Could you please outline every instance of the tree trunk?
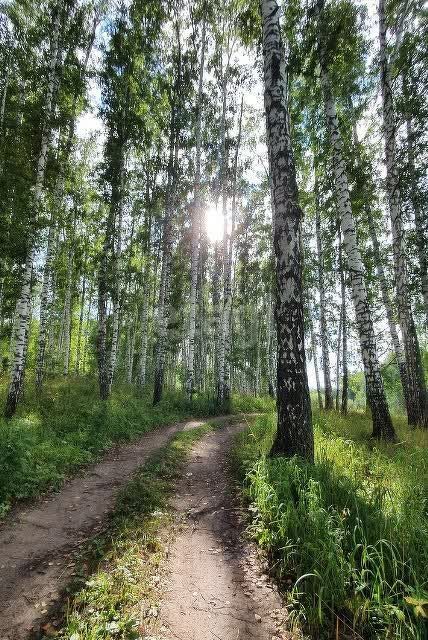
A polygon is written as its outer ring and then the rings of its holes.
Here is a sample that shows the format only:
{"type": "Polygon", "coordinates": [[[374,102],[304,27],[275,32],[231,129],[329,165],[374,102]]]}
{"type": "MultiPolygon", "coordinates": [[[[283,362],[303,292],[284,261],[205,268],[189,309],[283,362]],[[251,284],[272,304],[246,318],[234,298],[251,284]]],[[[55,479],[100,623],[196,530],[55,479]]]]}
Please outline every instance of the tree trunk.
{"type": "Polygon", "coordinates": [[[84,315],[85,302],[86,290],[86,275],[83,275],[82,288],[80,306],[79,321],[78,326],[77,343],[76,348],[75,373],[77,376],[80,372],[81,350],[84,315]]]}
{"type": "Polygon", "coordinates": [[[339,409],[340,387],[340,363],[341,353],[342,331],[342,325],[343,321],[342,314],[342,308],[340,309],[339,320],[338,333],[336,355],[336,389],[335,408],[337,412],[339,409]]]}
{"type": "Polygon", "coordinates": [[[44,112],[45,116],[42,133],[41,144],[38,157],[34,194],[34,209],[36,213],[34,221],[29,232],[27,252],[20,294],[16,306],[17,325],[14,340],[14,352],[11,370],[11,376],[5,408],[5,416],[10,417],[14,414],[21,394],[25,369],[25,357],[27,350],[27,342],[29,335],[31,308],[31,297],[33,266],[36,251],[35,238],[35,222],[38,217],[38,210],[41,205],[47,158],[51,140],[52,126],[52,116],[54,108],[54,92],[56,87],[58,75],[58,68],[60,64],[62,53],[59,41],[61,26],[61,12],[58,4],[53,20],[52,29],[52,37],[49,64],[48,81],[46,91],[44,112]]]}
{"type": "Polygon", "coordinates": [[[380,247],[372,214],[370,210],[367,210],[367,215],[368,223],[373,250],[373,255],[381,291],[382,299],[386,314],[389,330],[398,367],[405,400],[407,407],[407,376],[405,355],[399,338],[395,322],[393,309],[389,291],[389,287],[382,262],[380,247]]]}
{"type": "Polygon", "coordinates": [[[287,80],[284,49],[282,41],[279,17],[280,11],[276,0],[260,0],[263,31],[264,80],[264,94],[270,169],[272,179],[275,220],[275,235],[274,242],[276,262],[276,314],[278,345],[278,362],[277,367],[278,389],[277,405],[278,411],[278,424],[276,437],[271,451],[272,455],[300,456],[310,461],[314,460],[314,445],[309,388],[308,384],[304,343],[303,294],[302,275],[301,233],[302,211],[299,205],[294,159],[292,150],[287,97],[287,80]]]}
{"type": "Polygon", "coordinates": [[[316,227],[317,255],[318,263],[318,283],[320,302],[320,333],[321,343],[322,363],[324,382],[325,410],[333,410],[333,397],[330,368],[328,338],[326,312],[326,302],[324,278],[324,262],[321,231],[321,215],[319,197],[319,191],[317,171],[315,166],[315,174],[314,185],[315,195],[316,227]]]}
{"type": "Polygon", "coordinates": [[[162,248],[162,261],[159,296],[157,315],[157,338],[155,368],[154,387],[153,404],[159,403],[162,398],[164,382],[166,355],[166,344],[168,324],[169,308],[169,295],[171,271],[172,251],[172,233],[174,197],[174,192],[176,185],[176,181],[175,177],[178,160],[178,144],[177,137],[175,133],[175,120],[171,125],[171,132],[170,165],[166,198],[166,208],[164,224],[162,248]]]}
{"type": "Polygon", "coordinates": [[[426,385],[416,329],[412,314],[409,296],[404,234],[400,199],[399,178],[396,160],[395,118],[386,42],[387,31],[384,0],[379,0],[379,31],[380,53],[380,69],[382,97],[383,126],[385,142],[386,174],[386,185],[392,229],[394,272],[399,322],[403,339],[407,373],[407,411],[409,425],[428,428],[428,405],[426,385]]]}
{"type": "Polygon", "coordinates": [[[225,243],[226,251],[224,267],[224,292],[223,315],[223,333],[222,340],[224,347],[224,360],[223,383],[222,399],[224,403],[229,402],[231,389],[230,384],[230,369],[231,343],[232,287],[232,278],[233,256],[235,230],[236,222],[237,200],[237,179],[238,161],[240,148],[242,128],[243,104],[243,98],[241,98],[241,103],[237,137],[233,169],[232,205],[231,216],[231,230],[229,244],[225,243]]]}
{"type": "Polygon", "coordinates": [[[120,178],[120,202],[118,203],[115,236],[116,240],[115,261],[115,289],[113,303],[112,332],[112,338],[110,355],[108,369],[108,385],[110,394],[116,367],[119,340],[120,326],[120,307],[122,279],[121,274],[122,237],[123,215],[123,196],[124,174],[124,169],[122,166],[122,172],[120,178]]]}
{"type": "Polygon", "coordinates": [[[321,391],[319,371],[317,353],[317,349],[316,338],[313,323],[311,312],[311,308],[309,306],[309,324],[311,341],[312,353],[313,358],[317,390],[318,404],[320,410],[324,409],[323,408],[323,404],[321,391]]]}
{"type": "Polygon", "coordinates": [[[344,268],[342,250],[342,241],[340,225],[340,221],[339,220],[338,231],[338,258],[340,275],[341,297],[342,338],[342,387],[341,410],[341,414],[346,416],[348,409],[348,390],[349,386],[348,371],[348,365],[347,361],[348,357],[347,344],[347,331],[346,294],[345,272],[344,268]]]}
{"type": "Polygon", "coordinates": [[[69,371],[70,356],[71,336],[72,305],[73,285],[74,250],[74,233],[75,217],[73,223],[73,228],[70,234],[70,242],[68,258],[66,291],[65,295],[64,310],[64,332],[63,355],[63,375],[68,375],[69,371]]]}
{"type": "Polygon", "coordinates": [[[173,215],[176,202],[176,196],[180,135],[181,93],[182,65],[179,24],[176,20],[177,64],[173,95],[171,103],[170,139],[169,150],[168,175],[165,203],[165,212],[162,247],[162,263],[157,322],[157,340],[155,362],[153,405],[159,403],[162,398],[165,373],[166,351],[166,343],[168,326],[169,304],[169,296],[171,273],[173,230],[173,215]]]}
{"type": "Polygon", "coordinates": [[[394,429],[390,415],[380,369],[371,311],[368,299],[364,276],[364,267],[357,241],[355,221],[353,216],[342,139],[328,75],[323,40],[319,35],[319,46],[321,73],[321,83],[324,99],[325,114],[331,142],[335,191],[348,265],[352,295],[355,311],[365,375],[368,401],[372,410],[373,428],[373,436],[391,440],[395,437],[394,429]]]}
{"type": "Polygon", "coordinates": [[[189,325],[188,336],[189,348],[187,365],[186,390],[188,396],[191,401],[195,387],[194,372],[195,338],[196,324],[196,312],[200,243],[201,219],[202,215],[201,208],[202,204],[201,199],[201,157],[202,135],[202,111],[203,85],[205,58],[206,32],[206,22],[204,17],[202,28],[201,56],[200,60],[198,93],[197,102],[197,117],[195,129],[196,144],[195,163],[194,196],[192,215],[191,244],[191,274],[189,310],[189,325]]]}
{"type": "MultiPolygon", "coordinates": [[[[36,386],[40,388],[42,384],[44,375],[49,315],[49,309],[52,299],[53,292],[52,287],[52,267],[54,256],[54,241],[56,221],[56,215],[63,205],[66,176],[65,172],[68,165],[73,146],[77,118],[78,100],[80,93],[80,87],[74,92],[70,121],[68,125],[68,132],[62,153],[59,145],[58,153],[61,169],[56,181],[53,200],[53,209],[49,226],[46,256],[43,272],[42,290],[40,300],[39,331],[36,362],[36,386]]],[[[95,38],[95,33],[100,17],[96,10],[94,17],[92,29],[85,53],[80,76],[84,79],[95,38]]]]}
{"type": "Polygon", "coordinates": [[[221,145],[220,156],[219,186],[221,191],[223,226],[224,226],[222,246],[222,250],[218,252],[218,264],[220,271],[218,275],[219,279],[219,294],[216,301],[218,305],[219,326],[217,336],[216,351],[218,355],[218,366],[216,386],[217,404],[222,405],[224,401],[225,352],[225,330],[226,316],[224,306],[224,297],[226,282],[226,269],[228,240],[227,217],[227,205],[228,191],[227,168],[228,162],[226,146],[226,122],[227,100],[227,89],[228,73],[227,70],[221,73],[222,79],[222,111],[220,129],[220,143],[221,145]],[[221,270],[223,273],[223,302],[221,294],[221,270]]]}
{"type": "Polygon", "coordinates": [[[414,217],[416,236],[416,242],[418,254],[420,278],[425,315],[425,323],[428,330],[428,217],[424,214],[423,207],[418,203],[417,196],[418,187],[415,178],[415,165],[413,148],[414,140],[414,135],[412,129],[411,117],[407,117],[406,121],[407,141],[407,155],[410,178],[410,196],[414,217]]]}

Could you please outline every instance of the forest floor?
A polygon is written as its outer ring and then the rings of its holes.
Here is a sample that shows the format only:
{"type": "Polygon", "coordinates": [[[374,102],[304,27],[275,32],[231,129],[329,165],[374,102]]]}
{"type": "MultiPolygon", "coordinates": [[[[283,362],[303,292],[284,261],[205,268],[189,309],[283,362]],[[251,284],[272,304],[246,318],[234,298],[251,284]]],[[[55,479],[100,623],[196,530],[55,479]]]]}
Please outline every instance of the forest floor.
{"type": "MultiPolygon", "coordinates": [[[[174,518],[163,521],[151,553],[157,553],[159,541],[164,540],[167,549],[163,556],[166,576],[159,591],[159,614],[147,616],[151,624],[119,637],[211,639],[235,640],[241,638],[285,638],[281,631],[282,617],[280,596],[269,582],[255,551],[243,538],[243,518],[229,467],[228,452],[237,429],[234,419],[222,417],[209,421],[224,428],[206,433],[195,446],[191,434],[202,428],[203,421],[189,421],[150,432],[135,443],[118,446],[97,463],[66,483],[60,492],[40,500],[35,506],[14,509],[0,530],[0,598],[2,612],[0,616],[0,639],[5,640],[58,636],[75,640],[97,637],[115,637],[115,622],[106,622],[101,635],[90,635],[100,614],[90,607],[87,633],[73,633],[64,621],[64,601],[72,612],[74,592],[70,597],[65,590],[76,575],[79,556],[88,541],[93,542],[109,525],[109,515],[116,507],[117,497],[123,487],[132,483],[131,477],[153,454],[187,431],[192,448],[189,462],[182,464],[174,484],[174,518]]],[[[92,585],[89,571],[79,585],[92,585]]],[[[163,472],[158,460],[154,467],[155,476],[163,472]]],[[[145,557],[139,560],[148,567],[152,563],[145,557]]],[[[147,534],[143,532],[139,552],[147,534]]],[[[109,582],[115,581],[113,569],[109,582]]],[[[110,602],[108,606],[113,609],[118,605],[110,602]]],[[[131,576],[125,581],[130,584],[134,580],[131,576]]]]}

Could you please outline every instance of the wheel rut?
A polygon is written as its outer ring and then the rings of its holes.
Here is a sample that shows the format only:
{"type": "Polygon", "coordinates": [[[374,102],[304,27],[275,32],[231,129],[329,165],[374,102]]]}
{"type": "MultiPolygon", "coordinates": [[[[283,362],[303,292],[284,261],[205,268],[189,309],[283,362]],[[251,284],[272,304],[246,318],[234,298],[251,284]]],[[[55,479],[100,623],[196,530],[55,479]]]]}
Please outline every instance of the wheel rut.
{"type": "Polygon", "coordinates": [[[284,631],[285,612],[278,592],[270,582],[255,549],[244,537],[244,516],[233,479],[229,451],[238,427],[229,425],[204,437],[194,448],[177,488],[172,502],[177,514],[177,531],[170,549],[167,570],[167,587],[160,610],[160,626],[156,635],[156,640],[273,640],[293,637],[284,631]]]}
{"type": "MultiPolygon", "coordinates": [[[[114,506],[118,490],[128,482],[133,473],[158,449],[163,446],[179,431],[194,428],[204,424],[203,420],[191,420],[150,431],[134,443],[116,446],[99,462],[86,468],[77,476],[67,482],[59,492],[45,497],[32,506],[16,508],[0,527],[0,640],[21,640],[39,629],[46,612],[54,607],[74,573],[74,555],[86,540],[103,528],[105,520],[114,506]]],[[[216,419],[220,421],[227,419],[223,417],[216,419]]]]}

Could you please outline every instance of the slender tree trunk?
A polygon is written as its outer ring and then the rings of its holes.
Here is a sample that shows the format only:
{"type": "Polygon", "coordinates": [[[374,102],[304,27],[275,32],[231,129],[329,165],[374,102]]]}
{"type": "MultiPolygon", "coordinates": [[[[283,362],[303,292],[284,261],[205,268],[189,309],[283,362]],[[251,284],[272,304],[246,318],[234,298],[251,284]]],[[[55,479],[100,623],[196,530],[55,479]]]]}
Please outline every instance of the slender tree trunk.
{"type": "Polygon", "coordinates": [[[342,309],[341,307],[339,317],[338,336],[337,340],[336,361],[336,390],[335,407],[337,412],[339,409],[340,387],[340,362],[341,354],[342,332],[342,326],[343,322],[342,313],[342,309]]]}
{"type": "Polygon", "coordinates": [[[115,264],[115,292],[113,302],[112,333],[112,339],[108,370],[108,385],[110,394],[116,367],[120,329],[120,306],[122,279],[121,275],[122,239],[123,213],[123,198],[124,168],[122,168],[122,174],[120,178],[120,201],[118,205],[116,225],[116,231],[115,235],[116,239],[115,264]]]}
{"type": "Polygon", "coordinates": [[[104,240],[98,275],[98,320],[97,349],[98,371],[100,395],[102,400],[107,400],[110,392],[109,379],[109,366],[107,348],[107,315],[109,292],[108,282],[109,278],[109,257],[111,253],[111,245],[114,235],[114,228],[115,206],[113,200],[109,208],[107,217],[104,240]]]}
{"type": "Polygon", "coordinates": [[[318,364],[317,349],[316,338],[313,323],[311,312],[311,310],[309,307],[309,324],[311,341],[312,353],[315,373],[317,392],[319,410],[323,410],[323,404],[321,390],[319,370],[318,364]]]}
{"type": "Polygon", "coordinates": [[[84,337],[82,359],[82,365],[81,369],[83,374],[87,373],[86,372],[86,365],[88,345],[89,330],[90,326],[90,321],[92,305],[92,298],[93,294],[92,283],[91,283],[88,295],[88,304],[85,324],[84,331],[84,337]]]}
{"type": "MultiPolygon", "coordinates": [[[[418,196],[419,187],[416,178],[416,174],[414,152],[415,137],[413,131],[411,114],[407,114],[406,119],[406,133],[407,155],[408,168],[410,180],[410,200],[414,216],[414,220],[416,233],[416,243],[418,255],[420,280],[425,314],[425,321],[426,327],[428,330],[428,217],[425,212],[419,201],[418,196]]],[[[406,96],[409,92],[406,79],[403,80],[406,96]]]]}
{"type": "MultiPolygon", "coordinates": [[[[31,310],[31,297],[33,266],[36,250],[34,223],[29,232],[27,252],[20,294],[16,306],[17,325],[14,340],[14,352],[11,370],[11,376],[5,408],[5,417],[11,417],[15,412],[22,390],[25,368],[25,359],[29,334],[31,310]]],[[[52,36],[49,65],[48,80],[45,99],[45,118],[43,126],[40,150],[38,156],[36,176],[34,191],[34,200],[35,220],[38,216],[38,210],[41,205],[47,158],[51,140],[52,126],[52,117],[54,106],[54,92],[57,84],[58,70],[62,54],[59,42],[61,27],[61,12],[58,4],[52,26],[52,36]]]]}
{"type": "Polygon", "coordinates": [[[188,396],[191,401],[195,385],[194,376],[195,335],[196,327],[196,311],[199,261],[201,220],[201,208],[202,204],[201,199],[201,165],[202,119],[203,81],[204,75],[206,34],[206,22],[204,17],[202,29],[201,54],[199,72],[199,81],[197,103],[197,117],[195,130],[196,144],[196,148],[194,190],[194,198],[192,216],[191,261],[191,275],[189,323],[188,337],[189,349],[187,365],[186,390],[188,396]]]}
{"type": "Polygon", "coordinates": [[[405,243],[400,198],[398,170],[396,160],[395,117],[387,51],[386,38],[387,32],[384,0],[379,0],[379,25],[380,63],[383,116],[383,126],[385,142],[386,174],[386,184],[392,230],[394,272],[399,322],[403,339],[407,373],[407,411],[409,424],[415,426],[428,427],[428,405],[426,385],[416,329],[413,318],[410,302],[405,251],[405,243]]]}
{"type": "MultiPolygon", "coordinates": [[[[44,375],[49,316],[49,308],[53,297],[52,278],[52,268],[54,257],[54,249],[55,245],[54,238],[56,234],[56,217],[63,205],[66,175],[66,171],[73,146],[77,118],[78,100],[80,92],[80,86],[74,94],[70,120],[66,139],[62,153],[59,145],[58,153],[61,169],[56,181],[53,202],[53,209],[49,226],[45,263],[43,269],[43,276],[40,300],[39,332],[36,361],[36,386],[40,388],[42,384],[44,375]]],[[[82,66],[81,77],[85,78],[87,68],[95,37],[96,28],[99,21],[99,14],[96,10],[91,31],[82,66]]]]}
{"type": "Polygon", "coordinates": [[[279,17],[280,11],[276,0],[260,0],[263,32],[264,80],[264,91],[270,171],[272,177],[275,218],[276,294],[276,314],[278,345],[278,363],[277,367],[278,389],[277,405],[278,411],[278,427],[271,453],[275,455],[300,456],[310,461],[314,460],[314,445],[309,388],[307,376],[304,343],[303,294],[302,273],[301,234],[302,211],[299,205],[294,159],[292,150],[287,97],[287,80],[284,49],[282,41],[279,17]]]}
{"type": "Polygon", "coordinates": [[[70,234],[70,244],[68,257],[67,274],[67,280],[64,307],[64,332],[63,355],[63,375],[67,376],[69,372],[71,338],[72,305],[73,287],[74,248],[74,232],[75,218],[73,224],[73,229],[70,234]]]}
{"type": "Polygon", "coordinates": [[[76,348],[75,373],[77,376],[80,372],[81,353],[82,337],[84,317],[85,300],[86,292],[86,277],[84,274],[82,284],[82,289],[80,305],[79,321],[78,325],[77,342],[76,348]]]}
{"type": "Polygon", "coordinates": [[[338,231],[338,258],[340,275],[341,297],[341,308],[342,330],[342,387],[341,410],[342,415],[347,415],[348,407],[348,390],[349,386],[348,371],[347,330],[346,295],[345,269],[344,268],[342,250],[342,241],[340,225],[340,221],[339,220],[338,231]]]}
{"type": "Polygon", "coordinates": [[[222,340],[224,347],[224,364],[222,401],[225,403],[229,402],[231,389],[230,382],[231,333],[232,315],[232,277],[233,257],[237,204],[237,181],[238,161],[240,148],[242,128],[243,104],[243,97],[241,103],[238,130],[233,169],[232,209],[231,212],[231,226],[230,239],[228,245],[225,243],[226,250],[224,274],[224,294],[223,317],[223,333],[222,340]]]}
{"type": "Polygon", "coordinates": [[[326,300],[324,278],[324,261],[321,232],[321,215],[319,197],[319,190],[317,172],[315,166],[315,180],[314,184],[315,196],[316,222],[317,255],[318,261],[318,285],[320,301],[320,331],[321,343],[322,363],[324,382],[325,409],[329,410],[333,409],[333,397],[330,368],[328,338],[326,312],[326,300]]]}
{"type": "Polygon", "coordinates": [[[169,295],[172,257],[172,233],[174,197],[173,195],[176,184],[175,176],[177,167],[178,157],[178,142],[175,133],[175,121],[172,126],[170,158],[169,183],[167,187],[166,208],[163,236],[162,261],[158,307],[157,316],[157,337],[155,370],[153,404],[157,404],[162,398],[164,382],[166,357],[166,343],[168,326],[169,310],[169,295]]]}
{"type": "Polygon", "coordinates": [[[220,173],[219,180],[221,192],[223,222],[224,226],[222,247],[222,251],[218,253],[219,263],[220,269],[223,273],[223,302],[221,294],[221,273],[219,273],[219,290],[218,303],[219,307],[218,312],[219,318],[218,343],[216,343],[216,350],[218,354],[218,377],[216,385],[217,404],[222,405],[224,401],[225,352],[225,325],[226,319],[224,311],[224,294],[226,266],[228,249],[227,203],[228,195],[228,181],[227,177],[228,169],[228,162],[226,146],[226,123],[228,74],[226,71],[222,73],[222,112],[220,130],[221,152],[220,173]]]}
{"type": "Polygon", "coordinates": [[[382,261],[379,243],[373,217],[369,209],[367,213],[368,224],[372,243],[374,260],[375,261],[376,271],[380,286],[383,304],[385,309],[389,330],[398,367],[405,400],[407,405],[406,396],[407,398],[407,376],[405,355],[399,338],[395,322],[393,309],[389,291],[389,287],[382,261]]]}
{"type": "MultiPolygon", "coordinates": [[[[327,69],[325,47],[322,35],[319,35],[319,47],[321,74],[321,83],[324,99],[325,114],[331,143],[333,166],[334,185],[348,265],[352,295],[355,311],[366,381],[367,397],[372,411],[373,429],[373,436],[379,438],[394,439],[395,435],[384,388],[376,346],[376,342],[370,306],[368,300],[364,276],[364,267],[357,241],[355,221],[353,216],[342,139],[339,128],[339,124],[327,69]]],[[[323,3],[319,2],[318,7],[322,7],[323,3]]]]}
{"type": "Polygon", "coordinates": [[[162,399],[165,371],[169,307],[173,235],[173,217],[176,198],[180,135],[181,93],[182,69],[181,44],[179,24],[176,20],[177,64],[173,95],[171,106],[170,141],[167,185],[165,203],[165,215],[163,228],[161,280],[160,285],[157,324],[157,340],[155,362],[153,404],[156,405],[162,399]]]}

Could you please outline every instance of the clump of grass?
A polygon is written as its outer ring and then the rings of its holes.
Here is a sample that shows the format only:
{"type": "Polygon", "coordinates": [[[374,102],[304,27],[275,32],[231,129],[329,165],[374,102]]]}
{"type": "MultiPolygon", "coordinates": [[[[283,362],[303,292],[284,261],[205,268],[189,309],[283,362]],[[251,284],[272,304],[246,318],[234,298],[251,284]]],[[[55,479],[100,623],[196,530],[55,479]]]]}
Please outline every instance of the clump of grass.
{"type": "Polygon", "coordinates": [[[352,629],[367,639],[387,638],[418,639],[426,638],[425,616],[427,599],[428,535],[427,507],[428,501],[428,436],[426,432],[409,431],[400,423],[396,425],[400,436],[400,444],[380,444],[369,439],[370,425],[366,416],[357,413],[345,418],[333,413],[315,415],[316,465],[308,465],[283,458],[267,459],[275,427],[274,415],[259,418],[250,430],[239,437],[235,454],[253,514],[250,530],[259,543],[269,553],[272,568],[282,585],[287,588],[294,613],[306,622],[308,629],[317,637],[330,637],[332,626],[340,627],[345,637],[352,637],[352,629]]]}
{"type": "Polygon", "coordinates": [[[167,546],[166,533],[172,518],[168,506],[168,498],[192,445],[211,429],[207,424],[196,429],[178,433],[166,447],[156,453],[120,493],[108,531],[93,541],[81,559],[80,575],[67,605],[64,624],[57,637],[71,640],[134,640],[156,630],[159,597],[162,590],[162,564],[167,546]],[[88,577],[88,564],[91,569],[88,577]]]}
{"type": "MultiPolygon", "coordinates": [[[[0,418],[0,519],[16,500],[31,498],[51,488],[58,488],[65,478],[81,466],[94,460],[114,443],[133,439],[156,427],[179,421],[192,416],[204,416],[215,415],[221,411],[208,396],[197,396],[191,404],[182,393],[166,393],[161,403],[153,407],[151,389],[140,390],[126,385],[117,385],[114,389],[111,398],[106,402],[99,400],[97,383],[92,377],[71,379],[55,378],[47,381],[41,394],[36,394],[30,384],[16,417],[9,421],[0,418]]],[[[244,411],[259,411],[271,406],[266,400],[249,397],[245,399],[233,396],[229,410],[233,413],[244,411]]],[[[0,406],[3,405],[6,386],[6,379],[0,386],[0,406]]]]}

